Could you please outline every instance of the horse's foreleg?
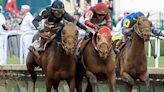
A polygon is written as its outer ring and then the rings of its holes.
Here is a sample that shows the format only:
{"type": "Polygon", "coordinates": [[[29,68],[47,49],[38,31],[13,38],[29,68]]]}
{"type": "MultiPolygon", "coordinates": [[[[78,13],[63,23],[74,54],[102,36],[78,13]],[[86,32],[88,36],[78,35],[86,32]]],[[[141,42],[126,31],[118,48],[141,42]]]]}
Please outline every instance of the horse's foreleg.
{"type": "Polygon", "coordinates": [[[78,92],[82,92],[82,87],[83,77],[85,73],[85,71],[82,65],[78,64],[80,65],[77,65],[76,79],[75,83],[76,81],[76,91],[78,92]]]}
{"type": "Polygon", "coordinates": [[[150,85],[149,74],[147,73],[145,74],[140,76],[140,80],[145,82],[146,83],[147,91],[147,92],[151,92],[150,85]]]}
{"type": "Polygon", "coordinates": [[[91,83],[89,82],[89,78],[87,78],[87,84],[88,82],[85,92],[93,92],[92,89],[91,83]]]}
{"type": "Polygon", "coordinates": [[[110,90],[110,92],[116,92],[116,81],[115,77],[116,79],[115,71],[111,72],[113,73],[108,73],[107,76],[108,83],[110,90]]]}
{"type": "Polygon", "coordinates": [[[95,88],[97,81],[96,76],[91,72],[87,70],[86,73],[87,78],[89,78],[89,81],[91,85],[92,91],[93,92],[95,92],[95,88]]]}
{"type": "Polygon", "coordinates": [[[51,79],[47,78],[46,79],[46,88],[47,92],[51,92],[52,85],[53,81],[51,79]]]}
{"type": "Polygon", "coordinates": [[[53,87],[55,92],[58,92],[59,81],[55,81],[54,83],[53,81],[53,87]]]}
{"type": "Polygon", "coordinates": [[[27,69],[31,76],[33,84],[32,88],[32,92],[35,92],[35,85],[37,77],[37,75],[35,71],[34,70],[35,67],[32,61],[26,63],[27,69]]]}
{"type": "Polygon", "coordinates": [[[124,72],[122,72],[121,75],[122,80],[126,82],[131,85],[134,85],[134,80],[128,73],[124,72]]]}
{"type": "Polygon", "coordinates": [[[126,92],[132,92],[132,89],[133,85],[131,85],[128,83],[126,83],[126,92]]]}
{"type": "Polygon", "coordinates": [[[75,77],[71,78],[70,78],[66,80],[70,90],[70,92],[74,92],[75,90],[75,77]]]}

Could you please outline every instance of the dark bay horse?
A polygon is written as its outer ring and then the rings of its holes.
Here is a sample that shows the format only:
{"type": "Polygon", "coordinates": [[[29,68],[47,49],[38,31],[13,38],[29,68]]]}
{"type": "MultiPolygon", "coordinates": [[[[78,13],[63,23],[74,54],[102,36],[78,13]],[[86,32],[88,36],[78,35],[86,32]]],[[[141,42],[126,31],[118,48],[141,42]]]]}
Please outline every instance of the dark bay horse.
{"type": "Polygon", "coordinates": [[[64,23],[64,27],[61,31],[61,42],[57,42],[56,39],[52,40],[53,41],[48,44],[47,45],[46,50],[40,54],[41,58],[40,56],[39,60],[35,59],[34,54],[31,52],[29,52],[27,58],[26,63],[28,72],[31,74],[31,77],[33,81],[33,92],[35,92],[35,84],[37,77],[37,75],[34,69],[35,67],[40,66],[45,74],[46,88],[47,92],[51,92],[52,85],[55,91],[56,92],[58,92],[58,87],[60,80],[66,80],[66,81],[68,84],[70,91],[70,92],[74,92],[75,88],[75,78],[76,68],[76,64],[74,56],[74,50],[75,50],[78,37],[78,33],[76,25],[76,23],[67,22],[65,21],[64,23]]]}
{"type": "Polygon", "coordinates": [[[149,40],[151,35],[150,31],[152,24],[152,22],[148,20],[149,13],[148,16],[137,16],[136,23],[134,24],[131,36],[131,39],[128,39],[127,43],[120,53],[115,57],[117,57],[116,62],[117,60],[120,72],[120,75],[123,81],[127,83],[126,84],[127,92],[131,92],[134,84],[134,81],[137,79],[141,79],[139,80],[146,82],[147,92],[150,92],[149,77],[149,75],[147,71],[147,60],[145,50],[144,43],[149,40]]]}
{"type": "MultiPolygon", "coordinates": [[[[81,54],[82,54],[82,60],[84,67],[86,71],[85,73],[83,72],[87,78],[89,82],[87,83],[89,83],[86,91],[89,92],[95,92],[95,86],[97,81],[96,76],[96,74],[102,73],[103,74],[106,76],[109,86],[110,90],[110,92],[116,92],[115,85],[115,54],[112,48],[111,36],[110,29],[108,27],[104,26],[99,29],[92,38],[92,40],[90,40],[84,49],[81,54]]],[[[82,90],[80,86],[82,86],[82,76],[78,76],[77,81],[78,79],[78,84],[76,88],[77,88],[77,92],[82,92],[82,90]]],[[[77,73],[79,73],[78,71],[77,73]]]]}

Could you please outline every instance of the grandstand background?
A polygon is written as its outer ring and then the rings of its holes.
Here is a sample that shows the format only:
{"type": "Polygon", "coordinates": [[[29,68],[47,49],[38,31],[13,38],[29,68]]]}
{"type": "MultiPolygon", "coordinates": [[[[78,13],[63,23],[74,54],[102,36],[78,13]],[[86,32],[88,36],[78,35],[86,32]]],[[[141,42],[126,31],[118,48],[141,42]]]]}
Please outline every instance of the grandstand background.
{"type": "MultiPolygon", "coordinates": [[[[36,32],[37,31],[28,32],[23,32],[11,31],[7,32],[0,32],[0,43],[1,41],[0,48],[0,78],[4,80],[0,80],[0,92],[5,92],[1,90],[7,90],[6,92],[29,92],[31,85],[30,79],[26,69],[25,62],[28,51],[28,47],[31,43],[32,37],[36,32]]],[[[151,81],[153,92],[162,92],[164,91],[163,82],[164,84],[163,75],[164,59],[164,40],[160,40],[155,38],[153,38],[153,47],[156,47],[156,53],[159,53],[157,61],[155,61],[152,55],[153,50],[149,47],[149,43],[145,44],[148,57],[148,64],[149,68],[151,67],[157,67],[154,69],[157,69],[157,72],[150,69],[151,73],[152,73],[151,77],[152,78],[151,81]],[[156,66],[156,62],[158,65],[156,66]],[[162,70],[162,74],[161,72],[160,70],[162,70]],[[158,60],[159,64],[157,62],[158,60]],[[153,74],[152,71],[154,72],[153,74]]],[[[156,1],[152,0],[109,0],[113,2],[114,9],[113,13],[114,17],[115,20],[117,16],[122,13],[126,10],[133,9],[130,7],[122,7],[130,3],[135,3],[135,1],[139,1],[140,2],[144,1],[144,5],[149,1],[148,5],[153,6],[155,10],[146,10],[142,9],[145,13],[150,12],[151,16],[152,17],[150,17],[156,27],[160,30],[164,30],[164,0],[158,0],[158,3],[153,3],[156,1]],[[161,6],[161,10],[157,11],[159,9],[159,5],[161,6]]],[[[31,6],[31,12],[34,16],[38,14],[41,10],[42,9],[47,6],[50,5],[53,0],[17,0],[17,4],[19,11],[20,9],[22,4],[27,4],[31,6]]],[[[61,0],[64,2],[66,11],[67,11],[72,14],[74,9],[74,5],[76,2],[80,2],[83,6],[83,4],[82,0],[61,0]]],[[[38,73],[39,77],[38,82],[37,80],[36,92],[45,92],[45,86],[42,78],[42,74],[38,73]]],[[[103,82],[99,82],[97,88],[97,92],[108,92],[108,86],[103,82]]],[[[145,92],[146,87],[142,84],[140,86],[139,82],[134,88],[133,92],[145,92]]],[[[68,92],[68,87],[62,81],[61,85],[62,84],[60,88],[61,92],[68,92]]],[[[104,0],[86,0],[92,5],[96,4],[96,2],[106,1],[104,0]]],[[[123,84],[118,84],[117,86],[119,90],[123,90],[119,92],[124,92],[125,88],[123,84]]],[[[7,1],[8,0],[0,0],[0,5],[2,5],[4,9],[7,1]]],[[[87,86],[86,85],[85,83],[83,87],[87,86]]],[[[136,6],[137,7],[140,5],[136,6]]]]}
{"type": "MultiPolygon", "coordinates": [[[[154,25],[160,30],[164,30],[164,11],[163,13],[164,7],[164,2],[163,0],[159,0],[159,2],[152,4],[154,0],[146,0],[143,2],[145,3],[149,1],[150,5],[148,7],[154,6],[153,7],[148,9],[144,7],[144,3],[143,5],[141,5],[140,4],[144,0],[136,0],[132,1],[126,0],[114,0],[113,3],[114,9],[113,13],[114,19],[115,20],[117,16],[125,11],[126,11],[131,9],[131,11],[141,10],[145,13],[151,12],[150,13],[150,18],[153,22],[154,25]],[[139,3],[137,4],[134,5],[136,5],[135,7],[133,6],[129,6],[129,5],[134,3],[139,3]],[[136,7],[139,4],[139,5],[141,6],[137,8],[138,7],[136,7]],[[156,7],[160,5],[160,7],[156,7]]],[[[19,49],[20,45],[20,38],[18,37],[21,37],[20,33],[16,33],[20,35],[14,36],[14,39],[10,35],[9,37],[7,41],[8,41],[10,47],[5,47],[8,48],[12,47],[12,49],[8,49],[12,51],[13,52],[8,51],[8,53],[9,54],[5,55],[11,58],[4,59],[8,62],[14,63],[13,61],[25,62],[20,59],[19,57],[23,58],[21,57],[23,56],[19,56],[22,54],[18,48],[17,50],[17,46],[19,49]],[[12,43],[9,43],[15,39],[16,42],[12,43]],[[11,54],[15,54],[17,58],[16,58],[11,54]]],[[[17,2],[17,6],[20,11],[21,5],[26,4],[30,5],[31,7],[31,12],[34,16],[38,14],[41,10],[42,9],[51,4],[54,0],[42,0],[40,3],[40,0],[16,0],[17,2]]],[[[72,14],[74,10],[74,5],[77,1],[78,2],[83,6],[83,2],[79,2],[82,0],[61,0],[64,2],[66,11],[67,11],[72,14]]],[[[160,54],[159,52],[160,56],[164,56],[164,48],[161,47],[164,47],[164,41],[161,40],[159,45],[160,49],[158,47],[160,54]]],[[[96,4],[97,2],[106,1],[104,0],[88,0],[86,1],[92,5],[96,4]]],[[[5,10],[5,6],[8,0],[0,0],[0,4],[2,4],[2,5],[5,10]]],[[[155,48],[155,42],[158,42],[155,40],[153,40],[153,45],[155,48]]],[[[146,50],[150,52],[150,51],[147,46],[146,50]]],[[[1,57],[3,57],[4,53],[2,53],[1,57]]],[[[2,35],[1,38],[2,39],[3,39],[2,35]]],[[[150,60],[153,61],[153,59],[150,60]]],[[[109,0],[111,1],[113,0],[109,0]]],[[[2,44],[1,46],[3,46],[2,44]]],[[[26,50],[25,52],[27,52],[26,50]]],[[[5,36],[5,33],[4,34],[5,36]]]]}

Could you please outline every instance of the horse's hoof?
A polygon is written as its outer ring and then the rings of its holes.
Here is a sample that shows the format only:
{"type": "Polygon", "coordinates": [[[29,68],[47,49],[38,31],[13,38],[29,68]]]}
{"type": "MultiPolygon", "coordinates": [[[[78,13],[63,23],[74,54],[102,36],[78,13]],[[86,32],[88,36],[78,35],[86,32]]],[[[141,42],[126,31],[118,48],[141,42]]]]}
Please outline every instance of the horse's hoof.
{"type": "Polygon", "coordinates": [[[97,80],[95,76],[93,76],[90,78],[90,82],[94,84],[98,83],[97,82],[97,80]]]}
{"type": "Polygon", "coordinates": [[[134,81],[131,77],[128,81],[128,82],[130,85],[134,85],[134,81]]]}
{"type": "Polygon", "coordinates": [[[149,89],[145,92],[152,92],[151,89],[149,89]]]}

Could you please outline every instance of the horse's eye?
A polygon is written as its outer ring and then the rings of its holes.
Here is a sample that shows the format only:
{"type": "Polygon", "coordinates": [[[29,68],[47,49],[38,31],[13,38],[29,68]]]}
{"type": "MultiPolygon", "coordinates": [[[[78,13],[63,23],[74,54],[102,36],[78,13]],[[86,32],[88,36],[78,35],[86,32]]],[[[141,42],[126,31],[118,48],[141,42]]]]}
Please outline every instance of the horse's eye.
{"type": "Polygon", "coordinates": [[[141,22],[138,22],[139,27],[141,24],[141,22]]]}

